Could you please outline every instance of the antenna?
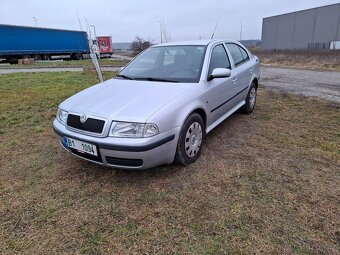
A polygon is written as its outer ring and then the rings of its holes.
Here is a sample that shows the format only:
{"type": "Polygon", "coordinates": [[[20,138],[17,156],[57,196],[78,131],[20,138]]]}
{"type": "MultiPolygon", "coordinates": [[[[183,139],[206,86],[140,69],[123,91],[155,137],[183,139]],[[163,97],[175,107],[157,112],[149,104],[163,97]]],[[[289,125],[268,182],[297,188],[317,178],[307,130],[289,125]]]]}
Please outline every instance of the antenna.
{"type": "Polygon", "coordinates": [[[78,9],[76,9],[77,12],[78,22],[81,30],[83,30],[83,29],[80,19],[78,9]]]}
{"type": "Polygon", "coordinates": [[[219,20],[217,20],[213,33],[211,37],[211,39],[213,39],[215,34],[215,32],[219,22],[219,20]]]}

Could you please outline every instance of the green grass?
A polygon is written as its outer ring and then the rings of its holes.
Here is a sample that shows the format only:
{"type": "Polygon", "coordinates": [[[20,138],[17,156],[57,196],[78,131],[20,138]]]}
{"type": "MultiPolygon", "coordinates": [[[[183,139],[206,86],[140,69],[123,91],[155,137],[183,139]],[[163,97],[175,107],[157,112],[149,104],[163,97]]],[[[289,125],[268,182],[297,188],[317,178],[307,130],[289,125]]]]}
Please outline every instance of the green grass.
{"type": "MultiPolygon", "coordinates": [[[[76,92],[98,82],[95,75],[70,72],[60,73],[46,73],[12,74],[0,76],[0,232],[0,254],[235,254],[337,254],[339,250],[339,164],[340,138],[339,133],[340,119],[339,106],[323,101],[276,93],[260,88],[256,109],[252,115],[235,114],[208,135],[201,156],[196,163],[187,167],[173,165],[159,167],[145,171],[129,171],[104,168],[76,158],[64,151],[58,143],[51,126],[59,103],[76,92]]],[[[106,79],[112,77],[114,73],[104,73],[106,79]]]]}

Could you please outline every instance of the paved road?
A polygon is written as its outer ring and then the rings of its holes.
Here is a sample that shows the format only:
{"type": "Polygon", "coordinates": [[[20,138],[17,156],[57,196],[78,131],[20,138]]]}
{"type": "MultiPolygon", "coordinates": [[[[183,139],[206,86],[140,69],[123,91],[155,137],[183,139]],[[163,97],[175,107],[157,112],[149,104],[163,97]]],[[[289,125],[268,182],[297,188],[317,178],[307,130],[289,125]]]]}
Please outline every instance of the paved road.
{"type": "MultiPolygon", "coordinates": [[[[58,68],[52,67],[54,68],[17,68],[9,69],[1,68],[0,70],[0,74],[20,73],[25,73],[47,72],[82,72],[83,70],[83,68],[74,67],[62,68],[58,68]]],[[[119,71],[120,69],[120,67],[101,67],[102,71],[119,71]]]]}
{"type": "Polygon", "coordinates": [[[111,58],[115,58],[124,60],[128,60],[129,61],[133,59],[133,57],[125,56],[116,54],[113,54],[112,53],[111,58]]]}
{"type": "Polygon", "coordinates": [[[334,72],[314,71],[294,69],[271,67],[267,67],[261,66],[261,77],[260,84],[266,87],[285,91],[290,93],[302,95],[307,96],[317,97],[323,99],[335,102],[340,103],[340,72],[334,72]]]}

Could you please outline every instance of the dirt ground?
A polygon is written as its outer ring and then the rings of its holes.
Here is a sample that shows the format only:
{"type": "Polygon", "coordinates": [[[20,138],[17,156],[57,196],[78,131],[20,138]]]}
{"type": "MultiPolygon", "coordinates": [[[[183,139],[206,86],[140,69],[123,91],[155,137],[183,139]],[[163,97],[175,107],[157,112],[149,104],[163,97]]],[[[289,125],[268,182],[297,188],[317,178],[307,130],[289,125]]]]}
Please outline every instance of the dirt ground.
{"type": "MultiPolygon", "coordinates": [[[[340,174],[339,170],[340,164],[340,106],[330,102],[271,91],[260,84],[257,106],[252,115],[234,114],[208,135],[200,158],[193,164],[187,167],[172,165],[159,167],[145,171],[132,171],[109,169],[86,162],[65,152],[58,143],[51,126],[59,102],[78,91],[96,82],[96,77],[79,73],[60,73],[10,74],[1,76],[0,87],[0,254],[233,254],[339,254],[340,244],[340,174]]],[[[107,79],[113,74],[105,74],[107,79]]]]}
{"type": "Polygon", "coordinates": [[[340,103],[340,72],[330,71],[331,72],[325,71],[305,70],[290,68],[271,67],[261,66],[261,84],[269,88],[295,94],[300,95],[311,97],[316,97],[322,99],[331,101],[336,103],[340,103]]]}

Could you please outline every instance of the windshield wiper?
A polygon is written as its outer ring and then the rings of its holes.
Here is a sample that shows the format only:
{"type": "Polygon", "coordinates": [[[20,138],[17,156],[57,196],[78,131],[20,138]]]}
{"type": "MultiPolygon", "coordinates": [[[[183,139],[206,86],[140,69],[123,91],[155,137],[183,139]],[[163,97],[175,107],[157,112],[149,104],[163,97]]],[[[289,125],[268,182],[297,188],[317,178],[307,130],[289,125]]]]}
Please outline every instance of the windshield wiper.
{"type": "Polygon", "coordinates": [[[179,81],[167,79],[160,78],[148,77],[136,77],[135,80],[139,80],[154,81],[165,82],[169,82],[178,83],[179,81]]]}
{"type": "Polygon", "coordinates": [[[117,75],[116,76],[116,77],[123,78],[129,80],[134,80],[134,78],[124,75],[120,74],[119,74],[117,75]]]}

